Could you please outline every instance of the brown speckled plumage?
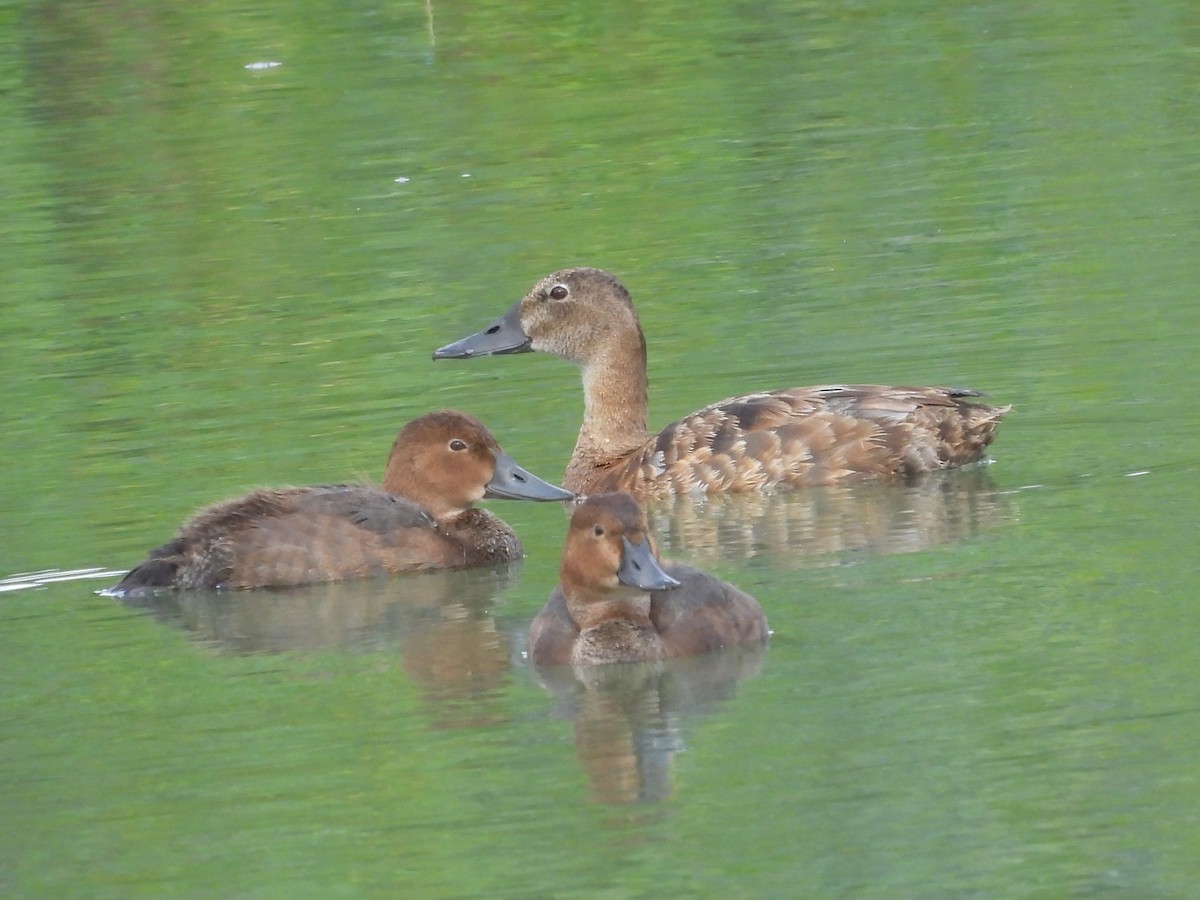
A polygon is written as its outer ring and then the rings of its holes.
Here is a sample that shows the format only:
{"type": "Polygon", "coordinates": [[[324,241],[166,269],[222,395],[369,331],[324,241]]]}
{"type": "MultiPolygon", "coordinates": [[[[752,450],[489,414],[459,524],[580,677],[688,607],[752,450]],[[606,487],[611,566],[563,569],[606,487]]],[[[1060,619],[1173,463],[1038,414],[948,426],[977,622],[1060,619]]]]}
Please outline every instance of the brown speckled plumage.
{"type": "Polygon", "coordinates": [[[626,288],[611,274],[595,268],[568,268],[546,276],[504,317],[487,330],[439,350],[434,357],[454,358],[532,350],[556,354],[581,366],[585,398],[584,421],[563,484],[581,495],[618,489],[649,497],[678,493],[768,490],[833,484],[846,479],[905,477],[980,460],[1007,409],[968,401],[978,392],[953,388],[868,385],[829,385],[762,392],[723,400],[675,422],[653,435],[647,429],[646,345],[636,312],[626,288]]]}
{"type": "Polygon", "coordinates": [[[965,402],[974,391],[865,385],[831,385],[747,395],[719,402],[671,424],[641,446],[613,460],[595,460],[581,453],[572,459],[566,480],[579,494],[621,489],[645,496],[665,496],[675,493],[740,491],[830,485],[848,478],[907,476],[977,461],[994,435],[995,425],[1005,410],[965,402]]]}

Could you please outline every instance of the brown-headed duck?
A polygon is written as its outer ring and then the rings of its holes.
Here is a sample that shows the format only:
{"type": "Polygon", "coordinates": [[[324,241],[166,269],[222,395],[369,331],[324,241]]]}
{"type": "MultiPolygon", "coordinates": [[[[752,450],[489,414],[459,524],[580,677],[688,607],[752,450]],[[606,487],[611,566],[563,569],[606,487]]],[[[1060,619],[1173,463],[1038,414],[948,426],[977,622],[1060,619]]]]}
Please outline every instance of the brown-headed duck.
{"type": "Polygon", "coordinates": [[[585,400],[584,420],[564,478],[564,486],[580,494],[624,489],[642,496],[760,490],[825,485],[856,477],[905,477],[980,460],[1008,408],[967,402],[979,393],[966,389],[839,384],[768,391],[722,400],[650,434],[647,428],[647,376],[645,340],[629,293],[616,277],[598,268],[563,268],[539,280],[520,302],[484,330],[434,351],[435,360],[538,351],[557,355],[581,366],[585,400]]]}
{"type": "Polygon", "coordinates": [[[418,571],[486,565],[521,558],[524,548],[511,528],[494,514],[472,506],[483,497],[551,501],[570,499],[573,495],[529,473],[504,454],[491,433],[475,417],[445,409],[416,418],[400,430],[391,449],[381,489],[365,485],[337,484],[257,490],[202,509],[183,525],[174,540],[150,552],[147,558],[107,592],[118,596],[161,588],[195,589],[288,586],[418,571]]]}
{"type": "Polygon", "coordinates": [[[577,506],[570,521],[560,567],[560,582],[530,626],[529,656],[536,665],[584,665],[619,662],[641,662],[696,655],[729,646],[766,642],[769,632],[766,619],[757,601],[735,587],[691,566],[659,561],[648,532],[645,513],[629,493],[617,492],[591,496],[577,506]]]}

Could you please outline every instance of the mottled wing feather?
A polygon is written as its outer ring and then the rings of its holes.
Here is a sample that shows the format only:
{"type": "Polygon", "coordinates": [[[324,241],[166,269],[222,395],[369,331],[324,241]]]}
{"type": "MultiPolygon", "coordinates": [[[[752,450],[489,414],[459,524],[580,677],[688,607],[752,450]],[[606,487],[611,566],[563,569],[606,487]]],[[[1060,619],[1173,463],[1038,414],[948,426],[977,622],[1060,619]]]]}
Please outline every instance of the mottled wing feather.
{"type": "Polygon", "coordinates": [[[644,495],[749,490],[825,485],[856,477],[904,477],[979,460],[1008,407],[993,407],[967,402],[976,392],[958,389],[855,385],[830,385],[753,394],[724,400],[667,426],[643,447],[605,470],[598,470],[586,492],[621,489],[644,495]]]}

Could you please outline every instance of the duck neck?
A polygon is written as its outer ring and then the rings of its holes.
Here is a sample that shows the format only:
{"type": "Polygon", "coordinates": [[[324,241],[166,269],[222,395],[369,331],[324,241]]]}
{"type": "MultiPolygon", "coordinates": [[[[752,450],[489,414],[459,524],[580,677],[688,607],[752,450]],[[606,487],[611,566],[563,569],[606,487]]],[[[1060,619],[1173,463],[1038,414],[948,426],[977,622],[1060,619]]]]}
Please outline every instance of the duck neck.
{"type": "Polygon", "coordinates": [[[609,343],[581,366],[585,405],[583,422],[572,457],[571,469],[581,464],[591,467],[606,465],[644,445],[649,438],[647,427],[648,396],[645,342],[640,330],[635,330],[625,339],[609,343]]]}
{"type": "Polygon", "coordinates": [[[415,462],[408,454],[394,452],[388,463],[381,486],[384,492],[412,501],[439,523],[448,523],[472,509],[470,503],[454,502],[433,487],[426,484],[428,480],[415,470],[415,462]]]}

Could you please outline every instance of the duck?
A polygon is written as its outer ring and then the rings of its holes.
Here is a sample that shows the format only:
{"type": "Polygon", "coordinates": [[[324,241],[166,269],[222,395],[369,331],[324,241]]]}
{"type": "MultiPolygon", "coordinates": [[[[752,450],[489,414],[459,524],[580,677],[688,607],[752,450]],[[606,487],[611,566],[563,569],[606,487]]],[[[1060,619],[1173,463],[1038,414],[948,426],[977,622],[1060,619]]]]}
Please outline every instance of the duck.
{"type": "Polygon", "coordinates": [[[725,647],[766,644],[770,633],[764,612],[752,596],[706,572],[685,564],[660,560],[648,530],[645,510],[628,492],[612,492],[584,497],[573,510],[564,544],[557,586],[530,625],[527,654],[535,666],[587,666],[611,663],[644,663],[708,653],[725,647]]]}
{"type": "Polygon", "coordinates": [[[182,525],[173,540],[149,552],[147,558],[105,593],[119,597],[136,596],[161,589],[235,589],[282,587],[411,572],[492,565],[523,558],[523,546],[514,532],[500,517],[472,505],[485,497],[549,502],[571,500],[573,493],[553,485],[528,472],[502,451],[495,438],[477,418],[457,410],[440,410],[420,416],[403,426],[392,445],[381,486],[342,484],[257,489],[201,509],[182,525]]]}
{"type": "Polygon", "coordinates": [[[764,391],[723,399],[651,433],[647,426],[648,391],[645,338],[630,293],[615,275],[596,267],[571,267],[545,276],[508,312],[481,331],[435,350],[434,359],[461,359],[536,351],[561,357],[580,366],[584,391],[584,418],[562,484],[579,495],[622,490],[643,497],[759,491],[832,485],[850,479],[879,478],[909,479],[926,472],[961,466],[980,460],[1010,406],[991,406],[972,401],[981,393],[963,388],[835,384],[764,391]]]}

